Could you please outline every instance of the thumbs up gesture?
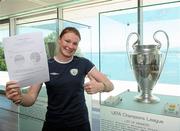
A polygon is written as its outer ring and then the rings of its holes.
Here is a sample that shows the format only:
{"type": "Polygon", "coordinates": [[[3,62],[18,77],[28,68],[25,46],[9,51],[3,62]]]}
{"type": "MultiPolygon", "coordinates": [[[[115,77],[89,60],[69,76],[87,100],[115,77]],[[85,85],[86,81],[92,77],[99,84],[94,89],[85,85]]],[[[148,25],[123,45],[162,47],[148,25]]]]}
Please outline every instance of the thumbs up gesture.
{"type": "Polygon", "coordinates": [[[103,83],[96,81],[96,80],[93,76],[89,75],[87,75],[90,81],[84,84],[84,88],[87,93],[89,94],[93,94],[103,91],[104,85],[103,83]]]}

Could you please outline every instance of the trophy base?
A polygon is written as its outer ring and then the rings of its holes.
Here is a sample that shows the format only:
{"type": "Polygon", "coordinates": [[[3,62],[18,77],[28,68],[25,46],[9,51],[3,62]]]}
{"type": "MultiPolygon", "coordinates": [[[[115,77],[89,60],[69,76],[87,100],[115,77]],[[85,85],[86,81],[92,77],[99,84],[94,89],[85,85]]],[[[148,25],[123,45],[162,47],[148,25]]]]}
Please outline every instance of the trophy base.
{"type": "Polygon", "coordinates": [[[160,102],[160,99],[157,97],[153,95],[147,97],[140,95],[138,96],[136,96],[135,99],[137,102],[145,103],[149,104],[153,103],[157,103],[160,102]]]}

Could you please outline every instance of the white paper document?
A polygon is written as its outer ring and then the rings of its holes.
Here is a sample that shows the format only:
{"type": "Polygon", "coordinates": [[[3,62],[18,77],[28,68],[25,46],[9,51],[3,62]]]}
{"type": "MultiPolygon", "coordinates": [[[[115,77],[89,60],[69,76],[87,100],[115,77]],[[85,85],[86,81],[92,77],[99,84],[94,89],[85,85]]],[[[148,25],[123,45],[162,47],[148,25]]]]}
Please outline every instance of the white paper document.
{"type": "Polygon", "coordinates": [[[36,83],[40,83],[44,82],[49,81],[49,72],[47,58],[45,47],[45,46],[42,33],[38,32],[34,32],[36,33],[30,33],[19,35],[14,36],[6,38],[3,39],[4,51],[8,72],[10,80],[17,80],[21,87],[24,87],[32,85],[36,83]]]}

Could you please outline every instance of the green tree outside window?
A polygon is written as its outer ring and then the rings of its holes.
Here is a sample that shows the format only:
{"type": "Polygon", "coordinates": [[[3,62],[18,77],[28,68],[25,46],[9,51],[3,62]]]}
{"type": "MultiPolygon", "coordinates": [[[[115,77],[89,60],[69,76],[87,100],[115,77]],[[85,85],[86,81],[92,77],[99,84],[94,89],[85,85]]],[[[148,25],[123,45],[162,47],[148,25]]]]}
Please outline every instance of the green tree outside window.
{"type": "Polygon", "coordinates": [[[7,71],[7,67],[6,66],[4,53],[1,41],[0,43],[0,71],[7,71]]]}

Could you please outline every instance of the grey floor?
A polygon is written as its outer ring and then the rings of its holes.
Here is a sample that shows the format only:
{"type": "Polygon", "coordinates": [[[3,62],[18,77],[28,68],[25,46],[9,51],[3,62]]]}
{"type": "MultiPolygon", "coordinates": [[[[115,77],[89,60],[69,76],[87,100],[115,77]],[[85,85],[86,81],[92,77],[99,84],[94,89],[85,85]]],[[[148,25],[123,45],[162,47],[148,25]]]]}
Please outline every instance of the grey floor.
{"type": "MultiPolygon", "coordinates": [[[[5,97],[4,95],[0,95],[0,131],[18,131],[18,121],[17,106],[15,105],[6,98],[5,97]]],[[[93,108],[92,111],[92,131],[100,131],[100,113],[98,108],[93,108]]]]}

